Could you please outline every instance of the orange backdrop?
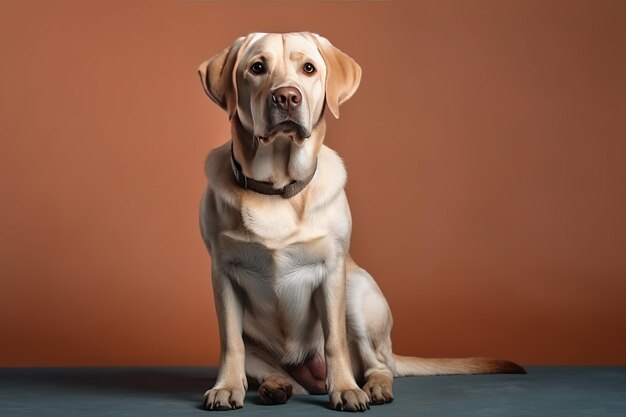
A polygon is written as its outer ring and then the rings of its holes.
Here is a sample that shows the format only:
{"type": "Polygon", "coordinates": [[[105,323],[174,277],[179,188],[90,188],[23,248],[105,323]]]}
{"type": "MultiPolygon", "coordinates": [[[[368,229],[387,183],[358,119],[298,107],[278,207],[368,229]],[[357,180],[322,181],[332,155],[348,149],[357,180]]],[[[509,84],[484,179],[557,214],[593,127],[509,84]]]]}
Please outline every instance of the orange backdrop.
{"type": "Polygon", "coordinates": [[[209,150],[228,140],[227,116],[204,95],[196,71],[199,63],[250,31],[316,31],[358,60],[365,72],[360,90],[342,109],[342,120],[330,122],[327,143],[344,157],[349,173],[348,191],[354,218],[352,255],[376,277],[389,300],[395,317],[394,344],[399,353],[432,356],[496,356],[531,364],[559,363],[626,364],[626,3],[619,1],[491,1],[240,2],[194,1],[131,2],[6,2],[0,15],[0,122],[1,130],[0,173],[0,365],[95,365],[207,364],[218,362],[218,336],[210,283],[210,263],[198,231],[197,211],[204,184],[203,161],[209,150]]]}

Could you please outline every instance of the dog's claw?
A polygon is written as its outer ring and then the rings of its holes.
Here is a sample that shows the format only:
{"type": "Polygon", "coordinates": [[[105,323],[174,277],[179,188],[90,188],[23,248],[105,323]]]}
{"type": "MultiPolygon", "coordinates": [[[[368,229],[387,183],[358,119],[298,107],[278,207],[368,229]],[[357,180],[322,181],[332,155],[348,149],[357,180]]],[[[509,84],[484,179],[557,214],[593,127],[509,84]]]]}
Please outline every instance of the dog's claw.
{"type": "Polygon", "coordinates": [[[331,404],[334,409],[340,411],[347,411],[354,412],[358,411],[363,412],[369,409],[369,400],[367,394],[360,389],[356,388],[357,389],[350,389],[342,391],[337,391],[330,393],[331,404]]]}
{"type": "Polygon", "coordinates": [[[245,390],[243,388],[233,388],[229,389],[225,388],[214,388],[207,391],[204,396],[204,408],[211,411],[216,410],[232,410],[243,407],[243,401],[245,394],[245,390]]]}

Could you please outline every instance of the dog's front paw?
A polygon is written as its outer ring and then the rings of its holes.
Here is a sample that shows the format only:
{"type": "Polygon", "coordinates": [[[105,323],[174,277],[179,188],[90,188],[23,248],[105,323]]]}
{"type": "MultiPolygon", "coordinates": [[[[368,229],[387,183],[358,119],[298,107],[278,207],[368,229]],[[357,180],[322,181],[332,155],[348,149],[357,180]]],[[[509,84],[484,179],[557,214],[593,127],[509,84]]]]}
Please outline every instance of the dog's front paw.
{"type": "Polygon", "coordinates": [[[341,390],[334,391],[329,393],[332,408],[336,410],[345,411],[364,411],[369,408],[369,399],[366,393],[358,388],[353,389],[341,390]]]}
{"type": "Polygon", "coordinates": [[[214,388],[207,391],[206,392],[203,397],[204,408],[210,410],[232,410],[242,408],[245,395],[245,391],[243,387],[239,388],[214,388]]]}
{"type": "Polygon", "coordinates": [[[382,381],[374,379],[375,380],[370,380],[363,386],[363,390],[366,392],[370,400],[371,404],[378,405],[392,402],[394,398],[393,397],[392,388],[390,382],[382,381]]]}

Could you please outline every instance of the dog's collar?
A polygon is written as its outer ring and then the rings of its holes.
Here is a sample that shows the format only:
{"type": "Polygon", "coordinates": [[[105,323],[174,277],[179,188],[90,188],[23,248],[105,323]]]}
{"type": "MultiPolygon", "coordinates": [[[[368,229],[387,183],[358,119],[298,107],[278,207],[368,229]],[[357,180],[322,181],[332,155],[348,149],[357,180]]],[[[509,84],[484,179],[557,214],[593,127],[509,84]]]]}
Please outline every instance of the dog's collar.
{"type": "Polygon", "coordinates": [[[266,195],[280,195],[286,199],[290,198],[298,194],[308,185],[314,176],[317,168],[317,159],[316,159],[314,168],[309,176],[303,180],[294,181],[279,189],[274,188],[272,183],[255,180],[244,175],[240,165],[235,159],[233,149],[233,144],[231,141],[230,157],[232,169],[237,182],[242,188],[266,195]]]}

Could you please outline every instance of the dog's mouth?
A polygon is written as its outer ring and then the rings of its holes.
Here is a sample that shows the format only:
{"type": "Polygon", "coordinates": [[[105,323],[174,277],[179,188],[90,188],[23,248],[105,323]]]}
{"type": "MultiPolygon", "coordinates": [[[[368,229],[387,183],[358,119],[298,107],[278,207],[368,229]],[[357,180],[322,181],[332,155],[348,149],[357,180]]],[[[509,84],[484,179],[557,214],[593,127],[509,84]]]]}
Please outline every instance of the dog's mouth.
{"type": "Polygon", "coordinates": [[[276,124],[270,128],[268,133],[263,135],[255,135],[256,139],[265,144],[270,143],[276,138],[280,136],[288,138],[299,144],[301,143],[311,135],[311,132],[299,123],[290,119],[289,119],[276,124]]]}

